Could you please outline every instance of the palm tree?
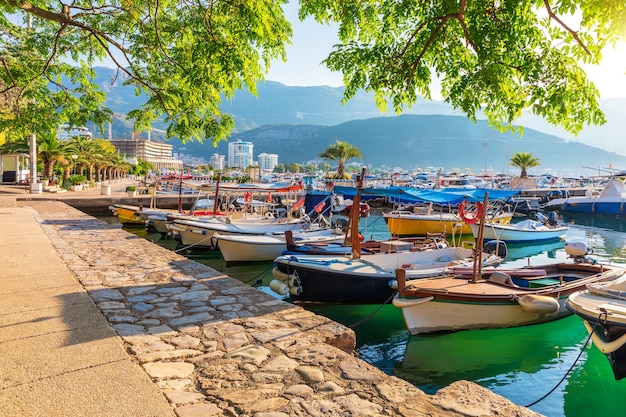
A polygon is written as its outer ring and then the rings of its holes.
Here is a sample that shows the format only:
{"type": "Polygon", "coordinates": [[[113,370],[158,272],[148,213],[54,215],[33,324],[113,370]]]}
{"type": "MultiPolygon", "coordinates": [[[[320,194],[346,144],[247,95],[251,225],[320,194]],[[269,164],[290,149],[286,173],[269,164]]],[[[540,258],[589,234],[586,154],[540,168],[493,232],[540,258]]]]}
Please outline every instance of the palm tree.
{"type": "Polygon", "coordinates": [[[328,146],[319,156],[319,157],[337,162],[338,165],[337,170],[337,175],[340,179],[344,177],[345,165],[346,161],[352,158],[357,158],[362,159],[362,152],[355,146],[337,139],[335,143],[328,146]]]}
{"type": "Polygon", "coordinates": [[[527,178],[527,169],[530,168],[535,167],[540,165],[540,161],[530,153],[522,152],[518,152],[512,156],[510,161],[510,165],[517,167],[521,169],[520,178],[527,178]]]}
{"type": "Polygon", "coordinates": [[[55,134],[49,134],[42,137],[41,141],[37,144],[37,154],[43,165],[43,177],[52,179],[53,174],[53,169],[56,162],[62,159],[66,151],[65,148],[65,143],[58,140],[55,134]]]}

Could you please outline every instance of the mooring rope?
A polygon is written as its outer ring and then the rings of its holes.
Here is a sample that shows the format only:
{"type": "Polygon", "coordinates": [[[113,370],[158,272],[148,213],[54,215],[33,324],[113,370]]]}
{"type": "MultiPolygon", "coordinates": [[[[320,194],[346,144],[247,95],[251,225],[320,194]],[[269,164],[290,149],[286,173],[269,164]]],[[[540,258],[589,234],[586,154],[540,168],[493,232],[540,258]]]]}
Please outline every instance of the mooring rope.
{"type": "Polygon", "coordinates": [[[549,391],[543,396],[529,405],[525,406],[527,408],[532,407],[546,398],[555,391],[558,387],[566,378],[571,372],[576,364],[579,360],[582,354],[589,343],[594,333],[600,319],[603,315],[607,315],[609,314],[605,311],[599,314],[592,328],[592,330],[587,338],[578,355],[570,367],[558,383],[549,391]]]}
{"type": "Polygon", "coordinates": [[[371,313],[366,316],[362,319],[346,327],[353,328],[357,327],[365,323],[375,316],[380,310],[392,300],[397,293],[397,290],[390,295],[386,301],[385,301],[379,306],[371,313]]]}

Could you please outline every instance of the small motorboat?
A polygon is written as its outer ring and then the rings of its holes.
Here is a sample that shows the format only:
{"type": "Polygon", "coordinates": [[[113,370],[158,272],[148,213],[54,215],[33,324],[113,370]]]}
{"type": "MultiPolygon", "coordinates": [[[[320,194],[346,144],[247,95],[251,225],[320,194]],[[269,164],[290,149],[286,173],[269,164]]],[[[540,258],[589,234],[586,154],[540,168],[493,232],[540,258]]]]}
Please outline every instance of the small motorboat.
{"type": "MultiPolygon", "coordinates": [[[[568,231],[568,226],[564,225],[559,225],[556,219],[556,213],[551,212],[548,217],[540,213],[536,214],[539,220],[528,219],[515,223],[510,223],[506,224],[491,222],[485,222],[483,231],[485,240],[497,240],[507,242],[532,242],[563,239],[568,231]]],[[[481,224],[475,223],[469,225],[475,238],[477,238],[481,224]]]]}

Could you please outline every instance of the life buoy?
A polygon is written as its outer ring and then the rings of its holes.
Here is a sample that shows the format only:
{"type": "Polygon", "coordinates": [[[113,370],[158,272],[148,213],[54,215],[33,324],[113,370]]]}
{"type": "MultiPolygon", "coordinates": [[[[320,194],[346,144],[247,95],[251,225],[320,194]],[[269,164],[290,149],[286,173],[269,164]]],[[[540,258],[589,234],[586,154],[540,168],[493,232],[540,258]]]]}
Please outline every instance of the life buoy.
{"type": "Polygon", "coordinates": [[[479,202],[475,203],[476,210],[466,211],[466,206],[467,200],[464,200],[460,205],[458,211],[459,215],[463,222],[469,224],[473,224],[477,222],[482,216],[483,204],[479,202]]]}

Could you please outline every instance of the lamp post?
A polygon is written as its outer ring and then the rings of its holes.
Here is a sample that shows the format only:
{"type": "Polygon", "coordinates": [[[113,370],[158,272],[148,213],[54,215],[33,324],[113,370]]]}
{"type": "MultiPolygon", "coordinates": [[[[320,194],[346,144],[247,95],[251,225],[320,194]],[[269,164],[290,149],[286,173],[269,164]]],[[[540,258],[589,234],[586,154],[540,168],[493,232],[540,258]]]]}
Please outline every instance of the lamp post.
{"type": "Polygon", "coordinates": [[[76,161],[78,157],[78,155],[74,154],[71,156],[74,162],[73,165],[73,174],[77,173],[76,172],[75,170],[76,166],[76,161]]]}

